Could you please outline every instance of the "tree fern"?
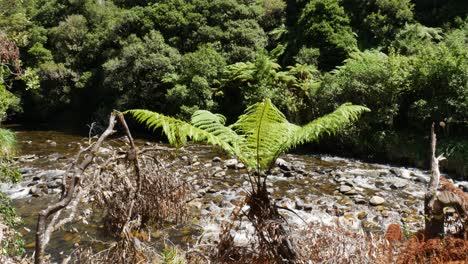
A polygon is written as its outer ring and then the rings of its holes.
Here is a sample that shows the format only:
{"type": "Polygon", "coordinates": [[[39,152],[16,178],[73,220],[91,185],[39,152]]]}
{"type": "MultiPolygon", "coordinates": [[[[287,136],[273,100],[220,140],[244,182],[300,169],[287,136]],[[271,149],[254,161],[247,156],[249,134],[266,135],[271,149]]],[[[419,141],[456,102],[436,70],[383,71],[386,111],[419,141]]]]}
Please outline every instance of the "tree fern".
{"type": "Polygon", "coordinates": [[[186,143],[189,138],[195,141],[205,141],[210,144],[219,146],[229,153],[234,155],[246,165],[259,171],[269,168],[280,154],[301,144],[319,140],[322,135],[334,135],[350,123],[358,119],[359,115],[370,110],[366,107],[349,104],[344,104],[332,113],[319,118],[302,127],[288,122],[283,114],[273,105],[268,98],[247,108],[244,114],[239,117],[237,122],[230,126],[225,125],[226,120],[224,116],[203,110],[196,111],[193,115],[191,120],[192,124],[157,113],[145,110],[132,110],[126,111],[135,117],[140,123],[144,123],[151,129],[161,128],[168,138],[170,144],[180,146],[186,143]]]}

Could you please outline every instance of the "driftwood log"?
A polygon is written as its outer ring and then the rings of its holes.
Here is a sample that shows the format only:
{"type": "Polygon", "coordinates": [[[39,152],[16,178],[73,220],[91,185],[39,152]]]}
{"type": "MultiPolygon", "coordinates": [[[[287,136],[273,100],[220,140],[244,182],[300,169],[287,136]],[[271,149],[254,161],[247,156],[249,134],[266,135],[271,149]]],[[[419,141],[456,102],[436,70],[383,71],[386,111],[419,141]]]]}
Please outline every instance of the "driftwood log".
{"type": "MultiPolygon", "coordinates": [[[[85,175],[86,169],[92,164],[104,141],[111,135],[115,133],[114,127],[119,121],[123,127],[130,144],[130,148],[127,153],[126,158],[132,162],[137,172],[138,192],[141,188],[141,179],[139,171],[138,157],[138,152],[122,113],[117,111],[113,111],[110,116],[108,126],[95,143],[84,149],[78,154],[75,160],[67,170],[63,178],[70,177],[69,182],[65,178],[63,182],[67,184],[59,201],[49,206],[45,209],[39,212],[36,230],[36,239],[34,260],[36,264],[43,264],[45,261],[45,249],[53,232],[64,226],[66,224],[74,220],[79,203],[86,192],[82,185],[85,175]],[[69,211],[68,215],[64,217],[62,215],[65,211],[69,211]]],[[[129,221],[132,213],[134,201],[132,200],[129,209],[129,221]]],[[[138,197],[138,193],[135,193],[132,198],[138,197]]]]}
{"type": "Polygon", "coordinates": [[[444,224],[445,217],[444,212],[444,208],[451,207],[455,209],[463,226],[465,237],[466,235],[467,222],[468,202],[468,195],[456,187],[450,182],[440,175],[439,162],[446,158],[441,155],[436,158],[436,135],[434,129],[434,124],[432,124],[431,131],[431,179],[425,197],[424,205],[425,217],[425,239],[431,239],[437,237],[441,237],[445,235],[444,224]]]}

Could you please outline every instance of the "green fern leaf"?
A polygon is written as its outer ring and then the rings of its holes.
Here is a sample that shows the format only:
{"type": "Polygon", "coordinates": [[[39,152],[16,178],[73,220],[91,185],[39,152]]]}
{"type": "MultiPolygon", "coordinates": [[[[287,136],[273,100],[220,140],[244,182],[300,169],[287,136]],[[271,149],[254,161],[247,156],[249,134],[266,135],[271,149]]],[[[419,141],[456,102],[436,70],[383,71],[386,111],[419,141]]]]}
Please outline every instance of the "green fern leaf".
{"type": "Polygon", "coordinates": [[[277,155],[278,149],[288,138],[290,131],[294,130],[297,126],[289,123],[281,112],[273,105],[269,99],[265,99],[263,102],[257,103],[247,108],[245,114],[241,115],[236,123],[231,125],[237,133],[246,136],[245,144],[241,145],[241,150],[244,154],[244,160],[242,160],[247,166],[255,168],[258,170],[268,168],[277,155]]]}
{"type": "Polygon", "coordinates": [[[170,144],[175,146],[180,147],[187,143],[187,138],[197,142],[205,141],[209,144],[218,146],[229,153],[236,154],[233,147],[227,142],[223,138],[219,137],[214,134],[194,126],[184,121],[147,110],[136,109],[134,110],[129,110],[123,113],[130,113],[137,121],[146,125],[150,129],[154,130],[161,128],[163,132],[167,137],[170,144]]]}
{"type": "Polygon", "coordinates": [[[280,151],[283,152],[302,144],[309,142],[315,142],[319,140],[322,135],[334,135],[352,122],[357,120],[362,113],[370,111],[370,109],[362,106],[345,103],[333,112],[322,117],[316,119],[304,126],[296,128],[290,135],[287,142],[284,145],[280,151]]]}

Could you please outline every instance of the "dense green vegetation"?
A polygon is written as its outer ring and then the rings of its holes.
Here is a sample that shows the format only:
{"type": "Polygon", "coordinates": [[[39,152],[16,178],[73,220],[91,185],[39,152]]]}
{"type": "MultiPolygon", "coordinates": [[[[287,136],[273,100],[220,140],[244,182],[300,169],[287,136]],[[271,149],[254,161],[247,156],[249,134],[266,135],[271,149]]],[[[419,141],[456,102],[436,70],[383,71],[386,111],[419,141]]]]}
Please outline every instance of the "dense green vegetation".
{"type": "Polygon", "coordinates": [[[0,119],[8,111],[15,120],[33,121],[76,120],[83,124],[92,120],[104,120],[111,109],[143,108],[188,119],[193,111],[205,109],[222,113],[230,122],[252,104],[268,98],[292,121],[303,124],[335,109],[346,102],[363,105],[371,109],[356,126],[349,129],[340,140],[323,144],[320,148],[367,158],[375,158],[422,165],[426,158],[427,135],[431,122],[442,123],[439,130],[441,150],[450,154],[448,166],[460,175],[467,175],[468,87],[468,5],[462,0],[432,1],[412,0],[307,0],[221,0],[209,1],[191,0],[128,1],[84,0],[0,0],[0,29],[3,39],[8,39],[18,47],[24,77],[18,78],[11,75],[15,67],[12,63],[2,67],[0,87],[0,119]]]}

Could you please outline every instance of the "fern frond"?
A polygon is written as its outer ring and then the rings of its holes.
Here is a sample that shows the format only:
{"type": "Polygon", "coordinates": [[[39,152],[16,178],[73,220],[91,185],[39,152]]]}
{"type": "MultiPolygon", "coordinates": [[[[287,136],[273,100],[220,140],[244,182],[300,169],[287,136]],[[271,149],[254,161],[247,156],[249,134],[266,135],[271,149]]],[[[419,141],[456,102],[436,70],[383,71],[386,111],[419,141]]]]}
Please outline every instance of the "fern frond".
{"type": "Polygon", "coordinates": [[[286,142],[290,133],[299,127],[288,122],[283,114],[273,105],[269,99],[266,99],[261,102],[253,105],[247,108],[244,114],[240,116],[238,120],[232,127],[237,133],[246,136],[245,144],[241,145],[241,150],[244,154],[244,160],[242,160],[247,166],[255,168],[258,170],[268,168],[277,155],[278,148],[286,142]]]}
{"type": "Polygon", "coordinates": [[[236,154],[236,152],[231,145],[222,138],[217,136],[214,134],[192,125],[184,121],[147,110],[136,109],[123,112],[125,113],[129,113],[140,123],[145,124],[150,129],[154,130],[161,128],[163,132],[166,136],[170,144],[179,147],[183,146],[187,141],[187,139],[197,142],[205,141],[209,144],[218,146],[229,153],[236,154]]]}
{"type": "Polygon", "coordinates": [[[236,132],[229,127],[225,125],[226,119],[223,115],[211,113],[210,111],[204,110],[195,111],[191,118],[191,124],[198,128],[210,133],[227,143],[231,145],[235,152],[237,156],[241,156],[240,146],[245,142],[245,137],[236,133],[236,132]]]}
{"type": "Polygon", "coordinates": [[[324,135],[334,135],[352,122],[357,120],[362,113],[370,111],[367,107],[345,103],[333,112],[322,117],[316,119],[304,126],[296,128],[291,133],[287,142],[282,147],[280,151],[283,152],[302,144],[309,142],[317,141],[324,135]]]}

